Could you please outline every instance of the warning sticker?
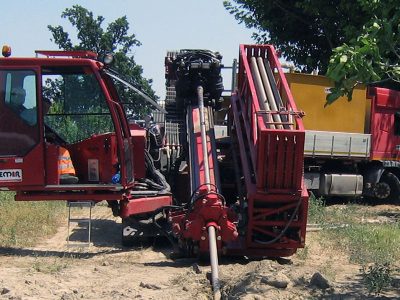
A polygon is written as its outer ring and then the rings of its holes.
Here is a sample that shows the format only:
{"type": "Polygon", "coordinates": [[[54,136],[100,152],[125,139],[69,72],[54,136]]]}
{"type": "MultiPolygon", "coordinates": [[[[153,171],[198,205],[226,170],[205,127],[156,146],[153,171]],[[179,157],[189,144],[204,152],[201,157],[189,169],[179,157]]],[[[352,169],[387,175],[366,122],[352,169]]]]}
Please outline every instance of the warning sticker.
{"type": "Polygon", "coordinates": [[[0,169],[0,182],[21,182],[22,180],[22,169],[0,169]]]}

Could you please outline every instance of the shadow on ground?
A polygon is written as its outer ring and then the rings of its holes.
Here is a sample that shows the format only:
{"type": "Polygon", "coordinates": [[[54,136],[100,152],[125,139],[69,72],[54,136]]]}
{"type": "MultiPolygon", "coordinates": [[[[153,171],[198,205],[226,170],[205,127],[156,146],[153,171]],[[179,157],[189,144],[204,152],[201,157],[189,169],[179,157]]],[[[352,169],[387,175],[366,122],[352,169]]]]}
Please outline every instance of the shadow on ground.
{"type": "MultiPolygon", "coordinates": [[[[172,248],[170,244],[165,238],[161,237],[144,242],[139,242],[132,247],[123,247],[121,244],[121,224],[117,223],[114,221],[106,219],[92,219],[91,240],[91,247],[72,247],[67,250],[53,250],[50,248],[45,250],[39,249],[20,248],[14,247],[0,247],[0,255],[9,256],[20,256],[24,257],[28,256],[37,257],[63,257],[86,258],[94,257],[99,255],[121,253],[125,252],[138,251],[151,247],[153,251],[161,252],[167,256],[172,252],[172,248]]],[[[87,224],[82,222],[72,229],[69,236],[69,240],[71,244],[80,242],[80,243],[88,242],[88,237],[87,224]]],[[[65,247],[68,248],[67,235],[64,240],[59,243],[65,243],[65,247]]]]}

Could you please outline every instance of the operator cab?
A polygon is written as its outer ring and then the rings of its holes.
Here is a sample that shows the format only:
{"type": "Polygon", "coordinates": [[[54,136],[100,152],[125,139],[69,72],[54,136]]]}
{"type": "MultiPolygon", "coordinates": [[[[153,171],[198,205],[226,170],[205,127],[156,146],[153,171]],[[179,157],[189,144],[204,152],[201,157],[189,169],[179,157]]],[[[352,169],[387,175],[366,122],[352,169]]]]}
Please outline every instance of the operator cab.
{"type": "Polygon", "coordinates": [[[145,138],[144,130],[131,131],[114,83],[115,74],[107,75],[103,64],[96,60],[97,54],[86,51],[65,52],[61,51],[36,51],[47,57],[25,58],[0,58],[0,134],[1,138],[0,149],[0,189],[26,192],[95,191],[105,191],[112,192],[124,190],[134,185],[134,175],[144,178],[144,160],[137,162],[139,174],[134,174],[133,168],[134,138],[140,140],[138,151],[144,152],[145,138]],[[68,150],[78,181],[67,185],[60,177],[60,149],[68,150]],[[131,132],[136,132],[133,138],[131,132]]]}

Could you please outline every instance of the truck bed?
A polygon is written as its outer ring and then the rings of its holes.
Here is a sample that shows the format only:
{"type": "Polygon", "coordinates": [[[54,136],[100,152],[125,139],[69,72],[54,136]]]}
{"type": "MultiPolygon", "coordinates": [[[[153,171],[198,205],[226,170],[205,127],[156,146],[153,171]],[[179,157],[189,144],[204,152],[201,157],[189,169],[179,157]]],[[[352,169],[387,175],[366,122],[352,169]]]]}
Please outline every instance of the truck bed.
{"type": "Polygon", "coordinates": [[[306,157],[336,157],[359,158],[369,158],[370,154],[371,134],[351,133],[340,132],[320,131],[306,130],[305,139],[305,146],[304,153],[306,157]]]}

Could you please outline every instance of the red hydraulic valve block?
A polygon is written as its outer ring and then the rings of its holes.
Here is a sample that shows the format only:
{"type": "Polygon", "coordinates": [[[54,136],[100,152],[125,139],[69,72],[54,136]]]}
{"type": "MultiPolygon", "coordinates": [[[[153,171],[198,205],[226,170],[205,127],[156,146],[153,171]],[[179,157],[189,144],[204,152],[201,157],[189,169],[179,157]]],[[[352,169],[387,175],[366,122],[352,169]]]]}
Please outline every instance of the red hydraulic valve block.
{"type": "Polygon", "coordinates": [[[235,224],[237,221],[237,215],[233,210],[225,206],[223,202],[223,197],[214,191],[208,192],[202,191],[191,203],[190,207],[183,211],[171,212],[169,217],[172,224],[172,231],[180,240],[198,242],[199,250],[200,253],[205,253],[209,251],[208,234],[208,226],[214,226],[216,230],[217,242],[217,248],[221,249],[224,243],[232,241],[236,239],[238,235],[237,229],[235,224]]]}

